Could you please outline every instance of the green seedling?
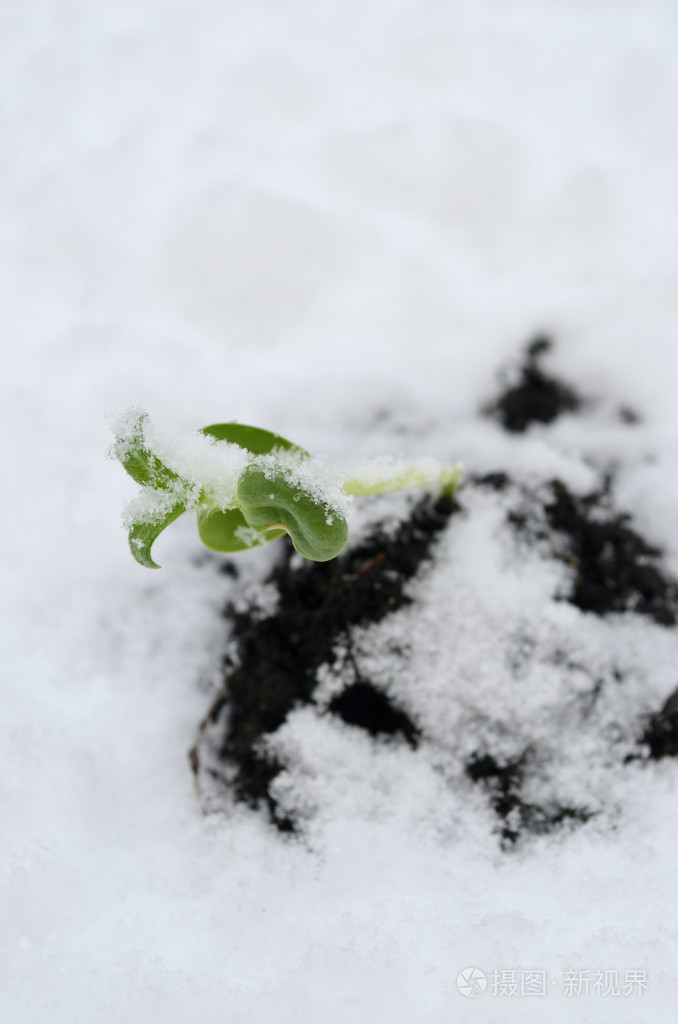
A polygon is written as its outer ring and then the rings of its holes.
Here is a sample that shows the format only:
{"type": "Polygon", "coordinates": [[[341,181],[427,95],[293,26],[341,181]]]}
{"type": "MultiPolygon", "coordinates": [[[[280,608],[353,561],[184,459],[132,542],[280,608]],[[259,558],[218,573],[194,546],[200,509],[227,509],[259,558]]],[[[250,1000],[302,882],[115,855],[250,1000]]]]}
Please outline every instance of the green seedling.
{"type": "Polygon", "coordinates": [[[451,497],[460,482],[460,467],[427,458],[410,464],[391,461],[365,463],[358,471],[344,475],[331,472],[301,447],[267,430],[232,422],[207,426],[185,443],[174,443],[159,436],[145,413],[133,410],[118,423],[112,453],[141,488],[140,496],[129,505],[126,516],[130,550],[140,565],[159,569],[150,552],[161,531],[185,512],[196,511],[200,539],[211,550],[230,553],[245,550],[288,534],[297,552],[307,559],[322,562],[334,558],[342,551],[348,538],[347,507],[353,495],[377,494],[422,487],[435,487],[451,497]]]}

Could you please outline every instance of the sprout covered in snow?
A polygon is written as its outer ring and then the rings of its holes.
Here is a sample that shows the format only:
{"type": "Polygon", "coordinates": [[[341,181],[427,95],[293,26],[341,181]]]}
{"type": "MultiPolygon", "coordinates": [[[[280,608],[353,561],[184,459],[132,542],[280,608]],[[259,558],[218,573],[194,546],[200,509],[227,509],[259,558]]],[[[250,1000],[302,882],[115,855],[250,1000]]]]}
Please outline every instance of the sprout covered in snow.
{"type": "Polygon", "coordinates": [[[184,512],[195,510],[200,538],[207,547],[220,552],[237,552],[288,534],[300,555],[314,561],[326,561],[338,556],[348,539],[347,510],[352,495],[374,494],[428,486],[439,487],[450,496],[459,484],[460,468],[428,458],[406,463],[391,459],[365,462],[346,474],[332,471],[299,446],[267,430],[233,422],[213,425],[186,436],[173,436],[157,430],[144,411],[133,409],[118,420],[111,452],[142,489],[138,497],[128,505],[125,514],[131,552],[139,563],[150,568],[159,568],[151,556],[152,545],[161,532],[184,512]]]}

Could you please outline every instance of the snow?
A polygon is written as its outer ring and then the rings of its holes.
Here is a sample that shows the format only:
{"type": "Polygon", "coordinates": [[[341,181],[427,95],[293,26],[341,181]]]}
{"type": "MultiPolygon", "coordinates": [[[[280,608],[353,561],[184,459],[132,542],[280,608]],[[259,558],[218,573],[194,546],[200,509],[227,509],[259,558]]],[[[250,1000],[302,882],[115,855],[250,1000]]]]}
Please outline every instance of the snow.
{"type": "MultiPolygon", "coordinates": [[[[552,652],[563,645],[605,673],[621,665],[630,685],[603,701],[598,720],[632,724],[675,689],[676,633],[630,616],[601,622],[545,598],[564,578],[540,550],[518,550],[503,529],[499,503],[469,489],[464,516],[440,541],[441,562],[410,584],[425,613],[414,632],[407,608],[361,635],[360,658],[439,738],[444,757],[370,739],[308,707],[294,713],[275,739],[293,765],[276,783],[309,822],[306,841],[284,841],[250,810],[228,804],[206,816],[195,794],[186,754],[217,687],[228,637],[221,607],[254,593],[265,615],[276,601],[263,585],[277,542],[238,557],[239,581],[222,574],[185,516],[157,540],[162,573],[135,565],[119,525],[119,507],[136,489],[106,456],[109,417],[137,405],[178,435],[233,418],[278,432],[338,466],[373,457],[461,462],[469,473],[503,469],[533,487],[555,476],[583,495],[607,465],[617,465],[616,502],[665,553],[665,566],[676,575],[678,305],[676,13],[670,3],[460,2],[228,4],[30,0],[0,13],[3,148],[0,166],[3,463],[2,718],[0,957],[5,1019],[32,1022],[317,1022],[554,1021],[673,1021],[678,993],[675,864],[677,766],[670,760],[623,772],[605,743],[564,714],[582,678],[554,667],[552,652]],[[548,768],[530,784],[591,802],[602,812],[583,826],[501,851],[487,798],[460,780],[459,765],[481,735],[480,706],[509,754],[534,739],[548,768]],[[587,410],[515,439],[478,414],[523,343],[544,329],[558,340],[549,365],[588,399],[587,410]],[[456,989],[459,971],[475,965],[484,971],[547,970],[546,997],[483,994],[476,1006],[456,989]],[[564,995],[566,970],[646,970],[643,996],[564,995]],[[389,674],[388,641],[405,630],[411,645],[405,676],[389,674]],[[444,701],[442,660],[451,630],[458,699],[444,701]],[[525,659],[518,693],[504,687],[507,655],[525,659]],[[624,404],[639,411],[642,423],[624,428],[615,413],[624,404]]],[[[353,542],[381,515],[396,523],[411,499],[398,495],[354,500],[349,514],[353,542]]],[[[338,682],[323,676],[318,701],[338,682]]]]}
{"type": "MultiPolygon", "coordinates": [[[[197,505],[204,490],[216,506],[226,509],[233,504],[239,475],[249,463],[246,451],[238,445],[215,441],[198,430],[182,433],[161,428],[139,410],[131,409],[121,415],[113,425],[115,440],[109,453],[122,461],[141,446],[142,450],[149,452],[180,477],[168,497],[170,507],[174,500],[184,499],[190,509],[197,505]]],[[[153,522],[157,518],[155,506],[165,495],[152,487],[144,487],[135,501],[133,509],[128,506],[125,520],[128,525],[135,522],[153,522]]]]}

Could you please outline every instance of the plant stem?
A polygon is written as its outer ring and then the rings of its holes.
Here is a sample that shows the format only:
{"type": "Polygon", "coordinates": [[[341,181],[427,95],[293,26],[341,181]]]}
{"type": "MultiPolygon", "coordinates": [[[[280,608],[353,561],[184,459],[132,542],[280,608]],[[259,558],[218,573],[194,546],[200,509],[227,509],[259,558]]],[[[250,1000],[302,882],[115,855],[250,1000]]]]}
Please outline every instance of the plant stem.
{"type": "Polygon", "coordinates": [[[410,463],[384,462],[367,463],[343,483],[343,491],[352,495],[386,494],[404,490],[431,487],[440,487],[445,497],[451,497],[461,482],[461,468],[457,465],[440,463],[432,459],[424,459],[410,463]]]}

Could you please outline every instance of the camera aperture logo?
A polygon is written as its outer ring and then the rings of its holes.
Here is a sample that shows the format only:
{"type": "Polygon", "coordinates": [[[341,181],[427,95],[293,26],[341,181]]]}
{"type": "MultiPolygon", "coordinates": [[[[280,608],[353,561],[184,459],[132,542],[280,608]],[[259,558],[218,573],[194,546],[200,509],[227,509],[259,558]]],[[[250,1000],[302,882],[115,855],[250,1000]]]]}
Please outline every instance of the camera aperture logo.
{"type": "Polygon", "coordinates": [[[487,985],[487,978],[485,974],[481,969],[474,967],[469,967],[461,971],[457,978],[457,988],[462,995],[469,998],[475,998],[480,996],[485,992],[487,985]]]}

